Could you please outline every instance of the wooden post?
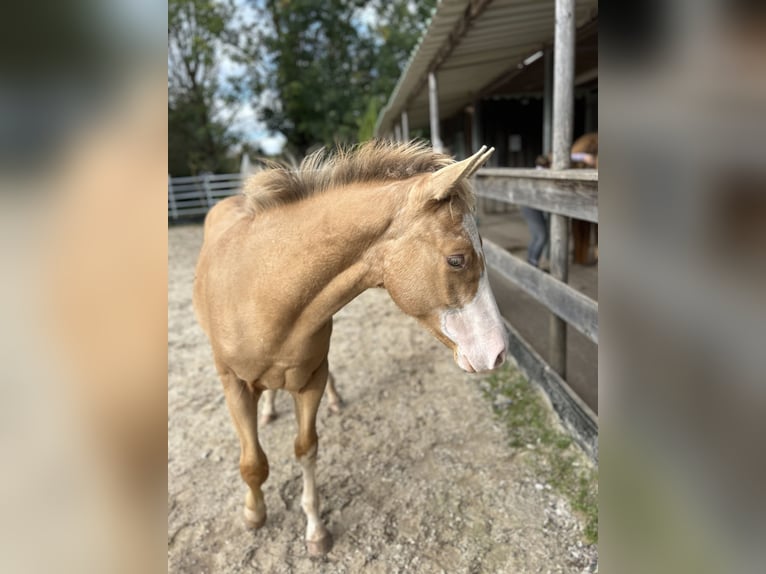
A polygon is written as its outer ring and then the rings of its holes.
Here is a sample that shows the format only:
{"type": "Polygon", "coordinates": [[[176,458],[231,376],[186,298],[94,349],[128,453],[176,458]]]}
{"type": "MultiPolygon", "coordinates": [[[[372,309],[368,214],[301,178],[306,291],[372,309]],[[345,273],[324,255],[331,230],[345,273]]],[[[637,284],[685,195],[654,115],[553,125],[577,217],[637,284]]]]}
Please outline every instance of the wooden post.
{"type": "Polygon", "coordinates": [[[174,192],[172,184],[172,179],[169,173],[168,176],[168,194],[171,210],[172,219],[177,220],[178,218],[178,213],[176,201],[174,196],[174,192]]]}
{"type": "Polygon", "coordinates": [[[206,198],[206,201],[208,210],[213,207],[213,200],[210,187],[209,174],[203,174],[203,186],[206,198]]]}
{"type": "MultiPolygon", "coordinates": [[[[471,147],[469,155],[477,152],[480,147],[484,144],[481,121],[481,98],[476,98],[471,107],[471,147]]],[[[486,214],[486,205],[488,200],[478,195],[476,207],[476,221],[478,226],[486,214]]],[[[479,185],[478,180],[476,185],[479,185]]],[[[495,157],[493,156],[490,161],[495,157]]]]}
{"type": "Polygon", "coordinates": [[[556,0],[556,10],[554,52],[553,116],[554,122],[553,130],[552,163],[553,170],[567,169],[570,165],[570,150],[572,142],[574,101],[573,97],[574,87],[574,0],[556,0]]]}
{"type": "Polygon", "coordinates": [[[402,137],[401,126],[395,123],[394,128],[394,135],[395,141],[400,142],[402,141],[402,137]]]}
{"type": "Polygon", "coordinates": [[[435,152],[443,152],[443,145],[440,137],[439,124],[438,96],[437,83],[434,72],[429,72],[428,76],[429,94],[430,125],[432,146],[435,152]]]}
{"type": "MultiPolygon", "coordinates": [[[[555,19],[553,107],[552,170],[560,170],[569,168],[573,128],[574,48],[574,0],[556,0],[555,19]]],[[[568,217],[551,213],[550,255],[551,267],[551,276],[565,283],[568,281],[569,241],[568,217]]],[[[550,365],[562,378],[566,380],[567,346],[566,322],[552,315],[550,319],[550,365]]]]}
{"type": "Polygon", "coordinates": [[[477,98],[472,105],[473,111],[471,119],[472,126],[471,127],[472,153],[476,153],[478,150],[485,142],[482,141],[483,137],[481,122],[481,99],[477,98]]]}
{"type": "Polygon", "coordinates": [[[553,49],[547,48],[544,53],[544,84],[543,107],[543,145],[542,152],[544,155],[550,153],[552,148],[552,115],[553,93],[553,49]]]}
{"type": "Polygon", "coordinates": [[[409,141],[410,137],[409,132],[409,128],[408,113],[406,109],[402,111],[401,117],[401,121],[402,137],[404,142],[409,141]]]}

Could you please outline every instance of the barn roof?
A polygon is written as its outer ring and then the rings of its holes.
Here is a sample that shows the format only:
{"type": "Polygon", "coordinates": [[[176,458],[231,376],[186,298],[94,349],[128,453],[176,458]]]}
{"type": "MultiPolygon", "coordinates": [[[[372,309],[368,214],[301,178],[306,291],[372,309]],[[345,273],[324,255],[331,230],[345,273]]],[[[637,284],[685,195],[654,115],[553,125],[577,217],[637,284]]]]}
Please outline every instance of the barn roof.
{"type": "MultiPolygon", "coordinates": [[[[403,110],[407,109],[410,128],[427,127],[429,115],[427,78],[429,71],[435,70],[438,84],[440,119],[448,118],[474,101],[482,89],[499,81],[511,70],[552,41],[554,32],[555,0],[442,0],[438,5],[426,31],[415,48],[386,105],[379,114],[376,125],[376,133],[380,135],[390,133],[394,124],[398,122],[403,110]]],[[[598,0],[578,0],[576,4],[575,24],[578,28],[597,17],[598,0]]]]}

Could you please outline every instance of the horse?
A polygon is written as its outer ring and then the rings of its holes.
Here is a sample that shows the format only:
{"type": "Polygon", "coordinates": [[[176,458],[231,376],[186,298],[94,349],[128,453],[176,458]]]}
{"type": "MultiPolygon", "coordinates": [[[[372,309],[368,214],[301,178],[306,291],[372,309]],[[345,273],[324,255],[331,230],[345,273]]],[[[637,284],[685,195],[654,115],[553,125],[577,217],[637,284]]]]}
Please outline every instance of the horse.
{"type": "Polygon", "coordinates": [[[456,161],[418,142],[373,141],[329,154],[322,149],[306,157],[297,170],[273,165],[248,179],[241,194],[219,202],[208,215],[193,288],[194,311],[210,342],[216,368],[240,443],[240,473],[247,486],[244,515],[247,528],[262,528],[268,516],[261,487],[269,475],[269,464],[258,440],[258,402],[263,392],[281,389],[293,395],[298,431],[293,447],[303,473],[302,507],[307,519],[305,538],[308,555],[324,556],[332,546],[332,537],[320,518],[315,476],[318,441],[315,416],[329,378],[328,355],[333,315],[367,288],[385,288],[401,311],[415,318],[451,351],[458,366],[468,372],[486,372],[502,365],[508,346],[507,334],[488,281],[480,236],[473,215],[475,198],[469,179],[495,150],[484,147],[466,160],[456,161]]]}
{"type": "MultiPolygon", "coordinates": [[[[591,237],[595,235],[595,260],[598,260],[598,224],[573,218],[571,222],[573,241],[574,245],[573,252],[573,260],[577,263],[586,265],[595,262],[590,253],[591,249],[591,237]]],[[[589,132],[576,139],[570,150],[570,169],[586,169],[591,168],[598,169],[598,132],[589,132]]],[[[543,169],[550,168],[552,160],[551,154],[541,155],[536,159],[536,167],[543,169]]]]}

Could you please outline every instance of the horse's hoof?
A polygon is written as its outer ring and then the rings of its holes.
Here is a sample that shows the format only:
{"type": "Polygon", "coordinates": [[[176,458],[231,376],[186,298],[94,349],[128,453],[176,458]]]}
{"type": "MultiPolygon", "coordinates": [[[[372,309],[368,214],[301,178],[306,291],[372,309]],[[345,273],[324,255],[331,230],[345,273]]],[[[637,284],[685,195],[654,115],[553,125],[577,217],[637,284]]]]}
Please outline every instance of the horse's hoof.
{"type": "Polygon", "coordinates": [[[259,426],[264,426],[274,421],[278,418],[278,414],[276,413],[273,413],[269,414],[265,414],[261,415],[259,422],[259,426]]]}
{"type": "Polygon", "coordinates": [[[321,538],[315,541],[307,540],[306,543],[308,554],[314,557],[320,557],[326,555],[332,547],[333,541],[331,534],[328,532],[321,538]]]}
{"type": "Polygon", "coordinates": [[[336,415],[342,413],[343,403],[340,401],[336,402],[334,402],[328,403],[328,408],[331,413],[336,415]]]}
{"type": "Polygon", "coordinates": [[[245,506],[244,509],[244,521],[247,528],[255,530],[261,528],[265,524],[267,516],[265,512],[260,516],[253,510],[245,506]]]}

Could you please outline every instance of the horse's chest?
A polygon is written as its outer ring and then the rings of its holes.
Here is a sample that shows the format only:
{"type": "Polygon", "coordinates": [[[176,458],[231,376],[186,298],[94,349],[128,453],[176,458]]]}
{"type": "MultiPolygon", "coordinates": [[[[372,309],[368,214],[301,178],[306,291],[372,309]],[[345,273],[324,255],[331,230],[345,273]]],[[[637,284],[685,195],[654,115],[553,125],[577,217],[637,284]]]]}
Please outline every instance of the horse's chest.
{"type": "Polygon", "coordinates": [[[240,343],[226,362],[234,367],[238,377],[260,388],[268,390],[281,389],[292,391],[299,391],[326,360],[329,349],[330,334],[329,329],[319,334],[309,337],[289,336],[279,343],[272,341],[267,342],[258,337],[240,343]]]}

